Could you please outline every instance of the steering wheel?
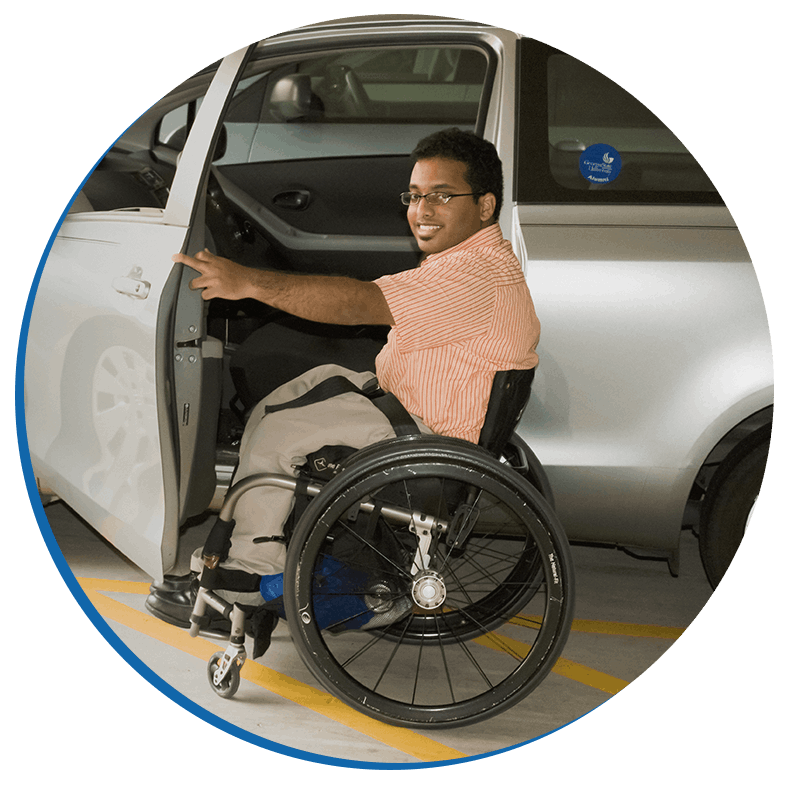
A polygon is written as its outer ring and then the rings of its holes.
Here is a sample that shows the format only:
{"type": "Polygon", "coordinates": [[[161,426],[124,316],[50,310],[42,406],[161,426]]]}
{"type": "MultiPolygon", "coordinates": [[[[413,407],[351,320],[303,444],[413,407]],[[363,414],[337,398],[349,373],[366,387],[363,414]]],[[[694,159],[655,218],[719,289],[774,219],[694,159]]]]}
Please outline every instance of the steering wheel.
{"type": "Polygon", "coordinates": [[[326,68],[323,86],[325,98],[326,109],[331,109],[346,116],[371,116],[371,103],[362,83],[351,67],[344,65],[333,65],[326,68]]]}

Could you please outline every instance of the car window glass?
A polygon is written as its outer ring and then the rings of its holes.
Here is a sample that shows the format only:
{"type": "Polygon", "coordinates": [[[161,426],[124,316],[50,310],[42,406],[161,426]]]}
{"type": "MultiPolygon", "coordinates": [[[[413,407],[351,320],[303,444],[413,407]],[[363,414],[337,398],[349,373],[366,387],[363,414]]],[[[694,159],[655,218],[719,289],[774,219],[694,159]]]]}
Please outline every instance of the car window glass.
{"type": "Polygon", "coordinates": [[[356,49],[315,55],[278,65],[255,62],[245,73],[225,119],[227,145],[225,154],[216,164],[227,165],[293,159],[384,154],[407,154],[422,136],[447,125],[476,129],[488,60],[481,50],[473,47],[399,46],[379,49],[356,49]]]}
{"type": "Polygon", "coordinates": [[[175,173],[178,153],[183,149],[189,131],[213,76],[213,68],[191,78],[164,97],[135,121],[111,148],[86,181],[81,192],[81,207],[96,211],[104,211],[142,207],[165,208],[175,173]],[[159,148],[170,153],[169,157],[159,156],[159,148]]]}
{"type": "Polygon", "coordinates": [[[171,110],[161,119],[157,132],[156,143],[181,151],[185,143],[187,133],[202,103],[203,97],[200,97],[171,110]]]}
{"type": "Polygon", "coordinates": [[[714,191],[714,187],[700,166],[676,137],[642,104],[618,85],[587,65],[565,54],[552,54],[547,60],[547,99],[550,173],[560,186],[579,190],[632,191],[714,191]],[[606,163],[599,162],[593,174],[590,155],[596,151],[606,158],[606,163]],[[602,144],[609,152],[590,149],[594,144],[602,144]]]}

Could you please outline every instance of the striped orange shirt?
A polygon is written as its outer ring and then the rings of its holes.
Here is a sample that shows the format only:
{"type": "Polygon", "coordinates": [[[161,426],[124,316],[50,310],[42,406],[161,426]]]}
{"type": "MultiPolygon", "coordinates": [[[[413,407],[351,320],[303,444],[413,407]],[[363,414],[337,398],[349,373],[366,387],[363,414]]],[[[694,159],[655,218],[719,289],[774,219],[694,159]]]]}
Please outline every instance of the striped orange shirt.
{"type": "Polygon", "coordinates": [[[482,428],[494,374],[503,370],[532,368],[539,362],[535,349],[539,339],[540,325],[522,270],[509,242],[504,240],[499,225],[493,224],[446,251],[428,256],[418,268],[386,276],[376,280],[396,321],[376,361],[376,373],[382,388],[395,394],[409,412],[421,418],[435,433],[477,442],[482,428]]]}

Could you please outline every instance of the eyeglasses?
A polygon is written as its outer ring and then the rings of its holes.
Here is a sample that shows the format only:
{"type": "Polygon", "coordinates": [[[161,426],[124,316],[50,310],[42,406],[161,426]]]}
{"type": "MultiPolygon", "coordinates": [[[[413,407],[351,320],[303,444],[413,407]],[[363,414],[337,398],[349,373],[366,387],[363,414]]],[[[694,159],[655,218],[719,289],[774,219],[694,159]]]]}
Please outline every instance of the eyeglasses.
{"type": "Polygon", "coordinates": [[[438,206],[447,204],[453,197],[468,196],[472,196],[483,195],[479,193],[450,194],[439,192],[434,192],[423,195],[409,192],[401,193],[400,199],[404,205],[417,205],[423,197],[430,206],[438,206]]]}

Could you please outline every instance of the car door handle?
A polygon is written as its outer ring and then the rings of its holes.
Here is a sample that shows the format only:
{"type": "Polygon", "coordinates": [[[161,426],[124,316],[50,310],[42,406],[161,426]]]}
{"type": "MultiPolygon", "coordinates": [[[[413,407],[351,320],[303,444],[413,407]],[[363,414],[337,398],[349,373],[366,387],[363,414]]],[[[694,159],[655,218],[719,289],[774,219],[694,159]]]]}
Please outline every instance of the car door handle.
{"type": "Polygon", "coordinates": [[[311,199],[311,193],[307,190],[293,190],[283,192],[278,194],[273,197],[273,204],[284,209],[297,210],[304,210],[309,206],[311,199]]]}
{"type": "Polygon", "coordinates": [[[112,287],[118,292],[139,299],[143,299],[147,298],[151,286],[149,282],[130,277],[120,277],[112,280],[112,287]]]}

